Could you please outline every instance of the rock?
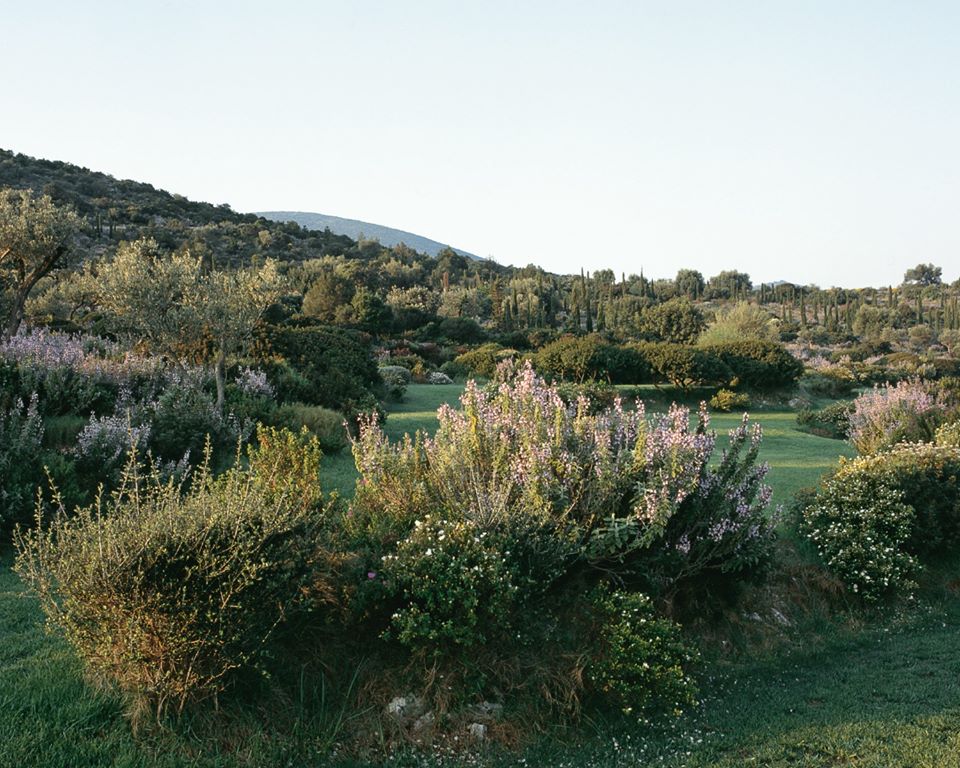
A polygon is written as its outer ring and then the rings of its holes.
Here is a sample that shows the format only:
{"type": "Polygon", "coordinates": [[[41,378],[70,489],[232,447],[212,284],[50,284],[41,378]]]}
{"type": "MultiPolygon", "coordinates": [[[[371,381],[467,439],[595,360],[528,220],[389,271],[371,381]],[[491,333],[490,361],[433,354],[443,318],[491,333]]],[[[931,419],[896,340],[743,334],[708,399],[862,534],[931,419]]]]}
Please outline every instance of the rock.
{"type": "Polygon", "coordinates": [[[432,726],[435,720],[435,717],[433,712],[428,711],[417,719],[412,726],[414,732],[418,732],[423,730],[432,726]]]}
{"type": "Polygon", "coordinates": [[[408,692],[408,694],[396,697],[389,702],[385,710],[387,715],[399,721],[408,721],[417,719],[425,713],[426,705],[424,699],[408,692]]]}
{"type": "Polygon", "coordinates": [[[485,740],[487,733],[487,727],[485,724],[477,723],[471,723],[468,728],[468,732],[471,738],[477,741],[481,741],[485,740]]]}
{"type": "Polygon", "coordinates": [[[776,608],[771,608],[771,614],[775,621],[782,626],[787,627],[792,626],[792,622],[790,620],[783,612],[776,608]]]}

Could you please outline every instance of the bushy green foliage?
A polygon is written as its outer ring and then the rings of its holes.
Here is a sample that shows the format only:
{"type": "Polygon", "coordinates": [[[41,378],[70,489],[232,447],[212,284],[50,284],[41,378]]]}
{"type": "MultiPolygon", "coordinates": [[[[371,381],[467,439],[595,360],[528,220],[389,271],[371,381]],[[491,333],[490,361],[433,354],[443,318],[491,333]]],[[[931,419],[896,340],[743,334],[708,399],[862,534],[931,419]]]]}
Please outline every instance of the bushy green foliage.
{"type": "Polygon", "coordinates": [[[729,368],[719,356],[707,350],[686,345],[667,343],[641,343],[635,347],[647,361],[657,377],[685,390],[695,385],[727,383],[731,380],[732,374],[729,368]]]}
{"type": "Polygon", "coordinates": [[[591,598],[598,615],[597,646],[588,664],[586,673],[592,685],[602,691],[606,698],[626,714],[663,710],[677,715],[697,702],[697,687],[687,671],[697,658],[697,653],[684,642],[678,626],[668,619],[658,617],[649,598],[641,593],[598,589],[591,598]]]}
{"type": "Polygon", "coordinates": [[[319,406],[312,406],[301,403],[287,403],[277,408],[272,420],[276,425],[289,430],[294,433],[299,433],[304,427],[316,438],[321,449],[326,455],[340,452],[347,445],[348,437],[344,423],[345,419],[344,414],[319,406]]]}
{"type": "Polygon", "coordinates": [[[366,399],[381,382],[368,339],[358,332],[322,326],[273,326],[262,329],[258,350],[279,399],[304,402],[344,411],[349,402],[357,403],[366,399]],[[286,362],[293,372],[278,366],[277,356],[286,362]]]}
{"type": "Polygon", "coordinates": [[[849,431],[849,418],[854,409],[851,401],[840,401],[816,410],[807,408],[801,410],[797,413],[796,420],[799,427],[814,434],[837,439],[846,439],[849,431]]]}
{"type": "Polygon", "coordinates": [[[151,418],[150,447],[156,456],[171,460],[178,460],[188,453],[195,458],[201,455],[205,441],[209,438],[218,443],[225,435],[223,418],[217,409],[214,397],[206,388],[201,377],[187,373],[173,382],[154,404],[151,418]]]}
{"type": "Polygon", "coordinates": [[[472,648],[500,638],[516,618],[514,608],[524,596],[519,594],[517,565],[495,530],[486,529],[473,520],[449,521],[429,516],[415,522],[413,529],[397,546],[395,554],[384,556],[382,576],[399,597],[401,605],[391,616],[389,634],[414,651],[422,650],[434,654],[457,652],[456,647],[472,648]]]}
{"type": "Polygon", "coordinates": [[[640,337],[646,340],[679,344],[693,344],[707,326],[702,311],[686,297],[677,297],[644,310],[640,316],[637,331],[640,337]]]}
{"type": "Polygon", "coordinates": [[[750,407],[750,398],[748,394],[741,392],[736,392],[722,387],[709,401],[709,405],[712,409],[728,412],[737,409],[745,409],[750,407]]]}
{"type": "Polygon", "coordinates": [[[34,508],[38,486],[44,483],[43,460],[43,424],[37,408],[37,400],[35,396],[29,403],[14,402],[10,408],[0,409],[0,533],[5,533],[17,523],[26,521],[34,508]]]}
{"type": "Polygon", "coordinates": [[[813,371],[809,371],[804,374],[799,382],[802,388],[814,396],[836,399],[849,396],[858,385],[858,378],[850,367],[839,365],[831,365],[813,371]]]}
{"type": "Polygon", "coordinates": [[[390,399],[397,401],[402,400],[404,394],[412,379],[412,374],[409,368],[397,365],[381,365],[378,370],[386,388],[387,394],[390,399]]]}
{"type": "Polygon", "coordinates": [[[769,390],[792,386],[803,372],[803,364],[789,353],[781,344],[760,339],[753,339],[709,344],[701,346],[704,351],[717,357],[728,367],[734,380],[743,388],[758,390],[769,390]]]}
{"type": "Polygon", "coordinates": [[[574,408],[583,397],[588,404],[588,408],[592,414],[605,411],[614,406],[619,394],[615,387],[602,381],[591,380],[581,383],[561,382],[556,385],[557,391],[564,403],[574,408]]]}
{"type": "MultiPolygon", "coordinates": [[[[454,370],[464,370],[471,375],[491,379],[495,376],[497,366],[503,361],[514,358],[517,354],[516,350],[505,348],[494,342],[490,342],[460,355],[452,362],[460,368],[454,370]]],[[[448,371],[444,371],[453,375],[448,371]]]]}
{"type": "Polygon", "coordinates": [[[71,513],[61,507],[41,528],[19,535],[17,571],[39,596],[50,623],[60,628],[91,674],[158,712],[176,710],[224,691],[240,671],[260,669],[276,626],[301,604],[320,507],[318,480],[319,451],[315,443],[303,443],[288,433],[265,432],[259,447],[249,450],[249,469],[232,469],[216,480],[203,465],[185,489],[130,464],[122,486],[109,497],[71,513]]]}
{"type": "Polygon", "coordinates": [[[806,533],[816,545],[825,562],[853,590],[872,602],[890,593],[909,591],[923,557],[955,549],[960,539],[960,448],[918,443],[899,445],[885,452],[844,462],[825,484],[815,500],[803,513],[806,533]]]}
{"type": "Polygon", "coordinates": [[[600,336],[593,334],[585,336],[567,335],[549,343],[538,351],[534,358],[534,365],[541,374],[549,377],[581,383],[589,379],[603,380],[613,383],[642,383],[648,379],[650,370],[644,357],[634,349],[605,342],[600,336]]]}

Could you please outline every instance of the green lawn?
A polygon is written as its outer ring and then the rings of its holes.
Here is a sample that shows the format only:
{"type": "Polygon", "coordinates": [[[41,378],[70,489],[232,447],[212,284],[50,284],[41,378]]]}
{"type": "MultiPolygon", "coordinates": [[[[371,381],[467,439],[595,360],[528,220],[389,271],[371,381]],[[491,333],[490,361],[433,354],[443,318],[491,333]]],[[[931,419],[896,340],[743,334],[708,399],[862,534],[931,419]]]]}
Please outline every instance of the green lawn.
{"type": "MultiPolygon", "coordinates": [[[[703,706],[668,726],[643,727],[622,722],[587,722],[577,731],[564,731],[539,737],[522,755],[486,753],[463,761],[463,765],[603,767],[652,765],[733,767],[751,765],[781,768],[915,766],[960,766],[960,595],[943,590],[928,595],[908,614],[875,622],[874,628],[856,632],[829,624],[813,636],[797,632],[786,646],[795,650],[762,660],[717,661],[705,669],[703,706]]],[[[336,765],[315,749],[318,738],[315,725],[279,726],[273,713],[255,710],[246,725],[233,723],[211,739],[188,725],[134,737],[115,696],[85,686],[79,665],[62,639],[44,632],[39,608],[10,569],[10,553],[0,554],[0,768],[96,766],[309,766],[336,765]]],[[[840,453],[850,453],[843,443],[798,432],[791,412],[773,410],[756,415],[765,430],[762,458],[770,463],[776,501],[786,501],[797,488],[814,484],[840,453]]],[[[406,401],[392,408],[385,428],[393,439],[411,430],[434,428],[436,407],[445,402],[456,402],[461,386],[411,386],[406,401]]],[[[350,489],[354,474],[349,452],[323,459],[326,487],[350,489]]],[[[458,758],[428,759],[400,755],[387,762],[391,765],[459,765],[458,758]]],[[[715,415],[712,425],[721,433],[739,423],[738,415],[715,415]]]]}

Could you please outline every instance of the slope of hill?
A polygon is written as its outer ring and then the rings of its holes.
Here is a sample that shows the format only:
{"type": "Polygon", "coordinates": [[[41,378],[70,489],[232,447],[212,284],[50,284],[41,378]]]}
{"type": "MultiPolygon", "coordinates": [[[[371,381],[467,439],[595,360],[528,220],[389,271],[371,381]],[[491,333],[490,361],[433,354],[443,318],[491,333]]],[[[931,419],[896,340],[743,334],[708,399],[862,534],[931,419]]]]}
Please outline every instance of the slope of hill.
{"type": "Polygon", "coordinates": [[[413,233],[367,222],[318,213],[289,211],[267,211],[254,214],[267,219],[284,222],[293,221],[310,230],[321,230],[328,229],[334,234],[347,236],[354,240],[367,239],[376,239],[384,246],[391,247],[403,243],[413,250],[435,256],[445,249],[450,248],[455,252],[468,258],[479,260],[477,256],[470,253],[413,233]]]}

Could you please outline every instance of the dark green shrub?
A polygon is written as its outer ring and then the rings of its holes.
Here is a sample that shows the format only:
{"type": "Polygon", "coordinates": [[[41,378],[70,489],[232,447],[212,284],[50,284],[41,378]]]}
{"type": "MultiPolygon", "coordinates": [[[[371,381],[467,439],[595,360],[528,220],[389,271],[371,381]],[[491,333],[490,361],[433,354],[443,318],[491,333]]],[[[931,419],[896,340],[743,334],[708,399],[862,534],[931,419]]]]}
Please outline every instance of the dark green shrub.
{"type": "Polygon", "coordinates": [[[541,348],[533,358],[536,369],[544,376],[581,383],[589,379],[595,379],[615,383],[640,383],[649,379],[650,369],[645,358],[636,349],[614,345],[604,341],[598,334],[583,336],[563,336],[541,348]]]}
{"type": "Polygon", "coordinates": [[[708,353],[717,356],[730,370],[732,376],[739,386],[747,389],[764,390],[778,389],[794,385],[803,372],[803,364],[789,353],[781,344],[759,339],[711,344],[701,348],[708,353]]]}
{"type": "Polygon", "coordinates": [[[192,457],[200,456],[208,436],[215,444],[225,436],[223,419],[217,410],[214,396],[207,391],[201,378],[190,375],[185,375],[170,385],[153,406],[153,412],[150,418],[151,427],[149,439],[149,445],[154,455],[167,460],[178,460],[189,452],[192,457]]]}
{"type": "Polygon", "coordinates": [[[410,369],[397,365],[388,365],[379,367],[379,373],[384,383],[388,398],[395,401],[401,401],[406,391],[407,387],[412,382],[412,375],[410,369]]]}
{"type": "Polygon", "coordinates": [[[649,598],[644,594],[599,589],[591,596],[599,625],[596,648],[589,661],[586,672],[589,681],[611,703],[627,714],[643,715],[651,711],[665,711],[677,716],[697,702],[697,687],[687,671],[697,659],[697,653],[684,642],[678,626],[667,618],[658,618],[649,598]]]}
{"type": "Polygon", "coordinates": [[[853,410],[853,401],[841,401],[827,406],[819,410],[803,409],[797,413],[796,420],[799,428],[816,435],[838,439],[846,439],[849,431],[849,418],[853,410]]]}
{"type": "Polygon", "coordinates": [[[886,452],[841,462],[839,469],[824,485],[814,501],[803,513],[805,534],[813,541],[825,563],[855,592],[872,602],[892,593],[909,591],[923,558],[955,549],[960,541],[960,448],[918,443],[897,445],[886,452]]]}
{"type": "Polygon", "coordinates": [[[281,401],[293,400],[343,410],[349,401],[361,401],[382,384],[372,352],[369,338],[360,332],[322,326],[281,327],[271,326],[262,330],[257,350],[263,361],[261,366],[266,372],[281,401]],[[291,375],[277,358],[285,361],[295,374],[291,375]]]}
{"type": "Polygon", "coordinates": [[[707,350],[691,346],[668,343],[641,343],[634,346],[646,360],[659,380],[668,382],[684,390],[697,385],[728,384],[734,375],[719,356],[707,350]]]}
{"type": "Polygon", "coordinates": [[[849,396],[857,387],[859,382],[854,374],[850,369],[839,366],[832,366],[818,371],[805,373],[799,382],[802,388],[814,396],[835,399],[849,396]]]}
{"type": "Polygon", "coordinates": [[[201,466],[187,490],[130,466],[123,486],[109,497],[69,514],[61,507],[44,528],[19,535],[16,570],[36,592],[50,621],[61,629],[93,677],[116,686],[139,704],[147,704],[159,714],[223,693],[240,672],[262,668],[275,627],[301,606],[303,591],[310,579],[309,563],[321,509],[318,482],[319,451],[315,444],[303,443],[291,434],[264,432],[260,447],[249,449],[249,470],[233,469],[216,480],[201,466]]]}
{"type": "Polygon", "coordinates": [[[43,466],[44,456],[42,444],[44,435],[43,422],[37,407],[37,398],[33,397],[28,404],[16,400],[9,409],[0,410],[0,533],[6,534],[15,524],[29,521],[35,507],[37,490],[45,481],[43,466]]]}
{"type": "Polygon", "coordinates": [[[491,342],[459,355],[453,362],[462,369],[466,370],[470,375],[491,379],[495,376],[497,365],[506,360],[513,359],[517,354],[517,350],[504,348],[497,344],[491,342]]]}
{"type": "Polygon", "coordinates": [[[469,375],[470,371],[467,366],[453,360],[442,363],[439,370],[454,380],[461,380],[465,378],[469,375]]]}
{"type": "Polygon", "coordinates": [[[618,396],[618,392],[616,388],[602,381],[589,381],[579,384],[568,382],[562,382],[556,385],[559,396],[569,406],[576,406],[579,398],[584,397],[589,401],[589,413],[597,413],[607,410],[612,407],[618,396]]]}

